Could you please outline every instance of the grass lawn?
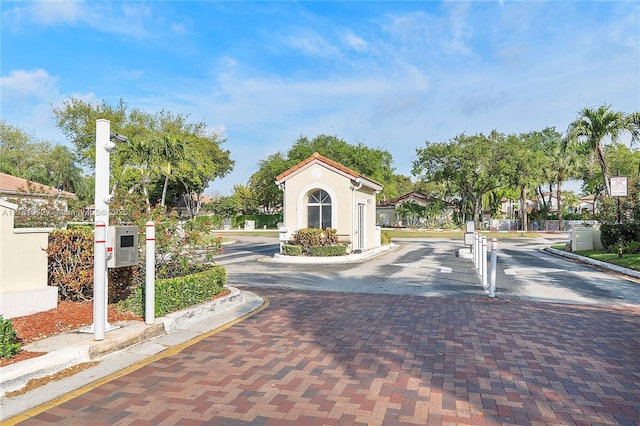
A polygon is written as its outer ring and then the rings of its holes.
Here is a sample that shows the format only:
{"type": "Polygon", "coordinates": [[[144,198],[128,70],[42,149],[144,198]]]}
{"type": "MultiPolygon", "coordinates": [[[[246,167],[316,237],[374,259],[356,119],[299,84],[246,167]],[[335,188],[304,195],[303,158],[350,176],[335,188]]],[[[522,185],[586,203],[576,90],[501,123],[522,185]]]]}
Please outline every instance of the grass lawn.
{"type": "MultiPolygon", "coordinates": [[[[618,258],[618,253],[610,253],[604,250],[587,250],[585,251],[574,251],[575,254],[593,259],[627,268],[640,271],[640,254],[623,254],[623,258],[618,258]]],[[[550,247],[559,250],[565,251],[565,244],[557,244],[550,247]]]]}
{"type": "MultiPolygon", "coordinates": [[[[414,230],[386,230],[393,238],[446,238],[463,240],[465,231],[460,230],[424,230],[420,231],[414,230]]],[[[483,231],[481,235],[486,236],[488,240],[495,238],[499,240],[503,239],[522,238],[537,238],[544,237],[545,233],[535,232],[519,232],[515,231],[509,232],[488,232],[483,231]]]]}

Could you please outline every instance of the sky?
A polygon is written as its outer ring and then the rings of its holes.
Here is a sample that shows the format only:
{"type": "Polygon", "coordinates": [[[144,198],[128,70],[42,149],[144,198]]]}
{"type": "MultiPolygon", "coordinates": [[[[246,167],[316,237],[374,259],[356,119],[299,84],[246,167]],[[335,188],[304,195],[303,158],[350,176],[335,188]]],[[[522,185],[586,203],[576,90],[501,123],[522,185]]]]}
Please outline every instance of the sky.
{"type": "Polygon", "coordinates": [[[563,133],[583,108],[611,104],[613,109],[628,113],[640,110],[640,1],[236,1],[1,1],[0,119],[41,139],[73,147],[56,126],[52,109],[73,97],[97,104],[104,101],[115,106],[121,98],[130,107],[153,113],[163,110],[186,115],[194,122],[205,122],[211,132],[220,132],[235,164],[233,172],[209,185],[207,195],[232,195],[234,184],[246,184],[263,159],[277,151],[286,153],[300,136],[333,135],[347,142],[390,151],[396,173],[410,176],[417,149],[431,142],[444,142],[460,134],[488,133],[494,129],[504,133],[523,133],[553,127],[563,133]]]}

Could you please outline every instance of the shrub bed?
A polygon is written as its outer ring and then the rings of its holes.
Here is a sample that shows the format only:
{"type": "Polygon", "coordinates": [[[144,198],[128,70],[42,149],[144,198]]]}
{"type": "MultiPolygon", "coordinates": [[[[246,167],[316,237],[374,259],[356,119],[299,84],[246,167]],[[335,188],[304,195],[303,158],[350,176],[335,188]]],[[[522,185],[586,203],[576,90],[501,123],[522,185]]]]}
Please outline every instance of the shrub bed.
{"type": "MultiPolygon", "coordinates": [[[[160,279],[155,281],[155,316],[160,317],[172,312],[202,303],[207,301],[223,291],[226,280],[226,270],[219,266],[214,266],[205,271],[180,277],[160,279]]],[[[124,311],[129,311],[144,317],[144,303],[145,297],[144,286],[138,286],[128,298],[118,303],[118,308],[124,311]]]]}
{"type": "Polygon", "coordinates": [[[285,244],[283,244],[282,249],[282,253],[283,255],[292,256],[301,256],[303,253],[303,246],[299,245],[285,244]]]}
{"type": "Polygon", "coordinates": [[[342,256],[346,255],[346,246],[341,244],[336,245],[324,246],[315,246],[309,247],[308,252],[308,256],[342,256]]]}

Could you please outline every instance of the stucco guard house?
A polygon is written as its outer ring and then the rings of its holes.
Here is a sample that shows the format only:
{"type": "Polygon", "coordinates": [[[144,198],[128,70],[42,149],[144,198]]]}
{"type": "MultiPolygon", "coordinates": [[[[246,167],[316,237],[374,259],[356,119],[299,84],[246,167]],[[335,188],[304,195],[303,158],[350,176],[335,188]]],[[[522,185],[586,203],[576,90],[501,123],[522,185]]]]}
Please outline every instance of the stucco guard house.
{"type": "Polygon", "coordinates": [[[348,244],[351,251],[358,252],[375,248],[380,246],[380,228],[376,227],[376,194],[382,189],[382,185],[364,176],[357,172],[321,155],[316,152],[310,157],[280,174],[276,178],[276,183],[283,192],[283,219],[286,230],[284,239],[290,238],[297,230],[307,228],[336,229],[340,240],[348,244]]]}

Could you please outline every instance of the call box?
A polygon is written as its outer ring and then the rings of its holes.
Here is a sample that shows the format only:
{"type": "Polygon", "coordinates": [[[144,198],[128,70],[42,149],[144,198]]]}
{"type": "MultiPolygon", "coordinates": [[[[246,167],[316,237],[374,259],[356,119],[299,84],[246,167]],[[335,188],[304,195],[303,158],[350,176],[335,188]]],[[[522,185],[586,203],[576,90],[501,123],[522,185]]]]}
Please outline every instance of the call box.
{"type": "Polygon", "coordinates": [[[117,268],[131,266],[135,265],[139,263],[138,256],[138,226],[111,226],[108,228],[107,249],[108,250],[107,257],[107,267],[112,268],[117,268]]]}

